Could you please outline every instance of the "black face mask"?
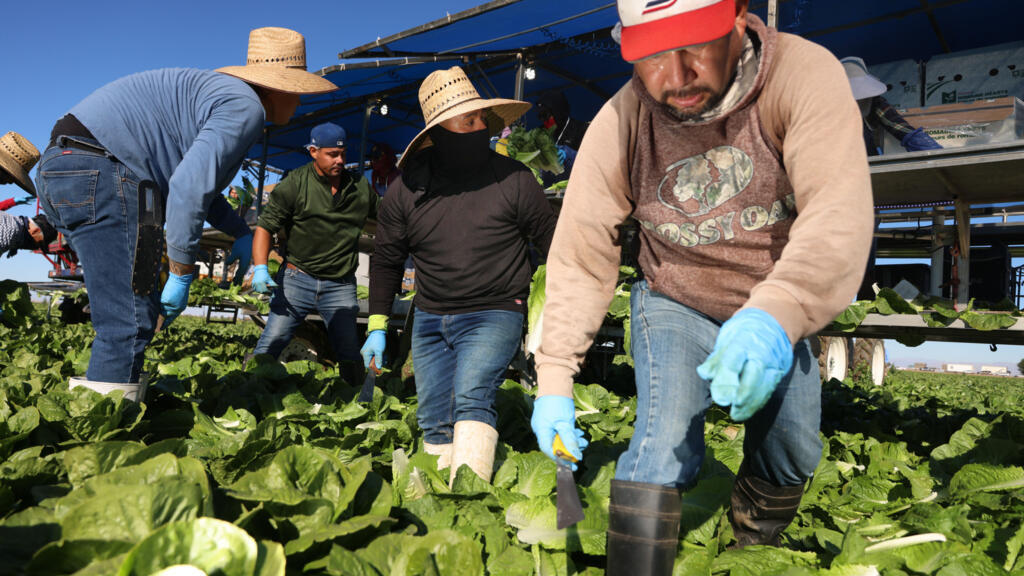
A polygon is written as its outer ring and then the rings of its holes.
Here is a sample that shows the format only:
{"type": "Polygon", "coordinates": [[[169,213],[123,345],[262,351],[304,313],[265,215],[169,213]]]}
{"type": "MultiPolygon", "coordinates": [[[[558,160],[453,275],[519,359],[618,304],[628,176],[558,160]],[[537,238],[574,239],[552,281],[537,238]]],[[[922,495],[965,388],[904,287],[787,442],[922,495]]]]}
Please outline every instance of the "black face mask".
{"type": "Polygon", "coordinates": [[[490,137],[489,132],[485,129],[469,133],[456,133],[439,126],[434,126],[430,131],[430,136],[435,148],[434,157],[438,170],[450,176],[474,172],[478,170],[486,164],[490,155],[489,141],[490,137]]]}

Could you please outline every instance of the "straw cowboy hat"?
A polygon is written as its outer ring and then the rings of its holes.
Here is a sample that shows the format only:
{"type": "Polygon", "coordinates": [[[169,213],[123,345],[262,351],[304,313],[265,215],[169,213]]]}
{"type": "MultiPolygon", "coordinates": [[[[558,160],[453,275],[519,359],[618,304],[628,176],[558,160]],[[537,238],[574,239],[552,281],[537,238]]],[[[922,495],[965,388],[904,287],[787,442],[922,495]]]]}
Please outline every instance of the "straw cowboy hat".
{"type": "Polygon", "coordinates": [[[876,77],[870,74],[864,61],[858,57],[846,57],[840,61],[842,64],[849,80],[853,94],[856,100],[861,100],[881,95],[888,91],[888,87],[876,77]]]}
{"type": "Polygon", "coordinates": [[[296,94],[319,94],[337,90],[337,86],[324,78],[306,71],[306,57],[304,37],[297,32],[286,28],[264,27],[250,31],[246,66],[229,66],[216,69],[219,72],[239,78],[251,84],[282,92],[296,94]]]}
{"type": "Polygon", "coordinates": [[[16,132],[8,132],[0,138],[0,167],[14,178],[18,185],[32,195],[36,194],[34,185],[30,179],[28,173],[40,158],[40,153],[33,144],[16,132]]]}
{"type": "Polygon", "coordinates": [[[531,104],[527,102],[502,98],[482,99],[461,67],[455,66],[445,70],[438,70],[428,75],[419,88],[419,99],[426,126],[411,142],[404,151],[398,163],[400,170],[407,159],[420,150],[432,145],[428,133],[430,129],[444,121],[476,110],[487,109],[486,121],[490,135],[494,136],[529,110],[531,104]]]}

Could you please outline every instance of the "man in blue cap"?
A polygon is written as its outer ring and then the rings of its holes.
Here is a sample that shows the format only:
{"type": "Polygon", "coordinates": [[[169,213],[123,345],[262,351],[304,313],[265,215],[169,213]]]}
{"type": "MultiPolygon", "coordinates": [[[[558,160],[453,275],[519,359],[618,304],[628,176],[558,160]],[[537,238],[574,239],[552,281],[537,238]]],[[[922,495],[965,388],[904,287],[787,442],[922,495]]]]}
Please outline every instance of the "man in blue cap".
{"type": "MultiPolygon", "coordinates": [[[[313,127],[308,148],[312,161],[290,173],[274,190],[258,221],[253,240],[254,290],[265,294],[275,287],[268,323],[255,349],[256,354],[279,355],[307,314],[317,311],[325,322],[336,360],[352,362],[356,366],[360,358],[356,328],[357,302],[355,272],[358,265],[358,239],[367,219],[376,217],[379,198],[365,178],[345,170],[346,132],[340,127],[330,122],[313,127]],[[267,265],[272,235],[283,231],[287,238],[286,263],[278,274],[278,284],[270,276],[267,265]]],[[[352,384],[353,373],[346,375],[352,384]]]]}

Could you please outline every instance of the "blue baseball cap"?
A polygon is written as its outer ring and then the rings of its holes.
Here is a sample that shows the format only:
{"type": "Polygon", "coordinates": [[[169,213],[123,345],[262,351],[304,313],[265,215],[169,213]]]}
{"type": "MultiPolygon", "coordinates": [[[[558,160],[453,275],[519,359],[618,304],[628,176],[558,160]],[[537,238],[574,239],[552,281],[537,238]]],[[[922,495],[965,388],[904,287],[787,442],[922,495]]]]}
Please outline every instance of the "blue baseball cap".
{"type": "Polygon", "coordinates": [[[346,132],[343,128],[335,124],[327,122],[314,127],[311,131],[311,141],[306,147],[326,148],[345,147],[346,132]]]}

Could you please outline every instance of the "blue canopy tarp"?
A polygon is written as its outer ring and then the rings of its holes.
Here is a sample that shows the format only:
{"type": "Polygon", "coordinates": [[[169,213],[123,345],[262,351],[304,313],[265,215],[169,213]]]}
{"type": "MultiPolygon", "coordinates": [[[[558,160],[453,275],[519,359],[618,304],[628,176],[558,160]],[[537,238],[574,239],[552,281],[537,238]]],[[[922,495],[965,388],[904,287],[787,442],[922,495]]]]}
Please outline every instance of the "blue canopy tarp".
{"type": "MultiPolygon", "coordinates": [[[[328,120],[346,128],[349,140],[349,161],[359,160],[360,143],[386,142],[400,152],[423,126],[417,93],[420,82],[432,71],[461,64],[483,96],[513,97],[521,63],[536,68],[536,78],[522,82],[522,97],[531,102],[548,90],[563,90],[571,104],[573,116],[585,120],[592,118],[604,101],[627,81],[632,67],[623,62],[609,32],[618,19],[614,2],[586,0],[497,0],[340,53],[340,64],[318,72],[341,88],[335,93],[305,98],[288,127],[271,127],[266,163],[288,171],[309,161],[303,148],[312,126],[328,120]],[[388,116],[381,116],[375,102],[388,103],[388,116]],[[365,125],[366,112],[368,105],[374,109],[365,125]]],[[[827,47],[838,56],[859,55],[870,65],[910,58],[921,61],[936,55],[1024,39],[1019,23],[1024,20],[1024,0],[779,0],[777,7],[779,29],[801,35],[827,47]]],[[[768,1],[752,1],[750,10],[767,20],[768,1]]],[[[259,160],[263,155],[262,143],[250,149],[248,157],[259,160]]],[[[532,112],[525,117],[528,124],[535,122],[532,112]]]]}

